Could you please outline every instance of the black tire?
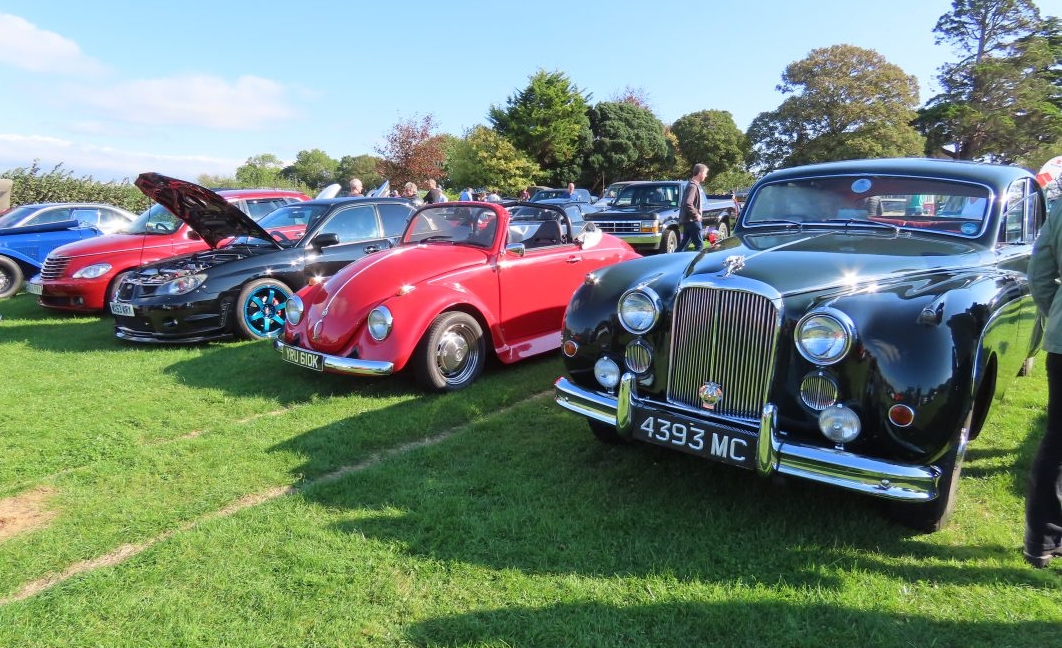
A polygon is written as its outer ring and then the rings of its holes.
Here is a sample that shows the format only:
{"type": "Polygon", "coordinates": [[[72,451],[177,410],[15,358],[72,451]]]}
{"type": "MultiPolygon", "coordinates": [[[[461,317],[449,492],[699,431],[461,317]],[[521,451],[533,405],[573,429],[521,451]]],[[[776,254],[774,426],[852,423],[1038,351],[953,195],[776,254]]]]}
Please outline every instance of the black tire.
{"type": "Polygon", "coordinates": [[[131,276],[136,273],[133,271],[124,271],[117,274],[112,280],[105,291],[103,303],[103,311],[110,313],[110,303],[114,298],[121,283],[126,277],[131,276]]]}
{"type": "Polygon", "coordinates": [[[242,337],[253,340],[270,339],[276,338],[283,329],[286,302],[293,292],[288,286],[274,279],[257,279],[246,284],[240,292],[236,302],[236,332],[242,337]]]}
{"type": "Polygon", "coordinates": [[[669,228],[664,232],[659,249],[661,253],[672,253],[676,251],[678,247],[679,239],[678,233],[675,229],[669,228]]]}
{"type": "Polygon", "coordinates": [[[483,370],[486,358],[486,344],[481,327],[475,318],[463,312],[453,311],[440,314],[432,323],[416,351],[413,368],[417,382],[426,390],[438,392],[451,392],[464,388],[473,382],[483,370]]]}
{"type": "Polygon", "coordinates": [[[587,419],[588,424],[593,434],[600,442],[611,445],[617,445],[627,443],[627,439],[619,435],[615,426],[592,419],[587,419]]]}
{"type": "Polygon", "coordinates": [[[936,532],[946,525],[952,514],[969,436],[969,431],[972,420],[972,412],[968,416],[955,442],[939,465],[942,472],[938,482],[938,496],[932,501],[921,503],[890,503],[890,516],[903,525],[915,530],[927,533],[936,532]]]}
{"type": "Polygon", "coordinates": [[[14,296],[21,289],[24,277],[20,266],[7,256],[0,256],[0,299],[5,299],[14,296]]]}

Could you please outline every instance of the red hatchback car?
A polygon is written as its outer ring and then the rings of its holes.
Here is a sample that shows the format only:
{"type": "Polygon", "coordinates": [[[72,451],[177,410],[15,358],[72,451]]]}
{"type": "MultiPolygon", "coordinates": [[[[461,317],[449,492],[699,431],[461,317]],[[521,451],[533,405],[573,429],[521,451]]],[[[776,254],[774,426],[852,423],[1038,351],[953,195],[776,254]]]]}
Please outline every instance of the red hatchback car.
{"type": "MultiPolygon", "coordinates": [[[[49,253],[39,274],[25,283],[26,292],[37,295],[39,305],[52,309],[87,312],[104,310],[123,273],[142,265],[177,255],[210,249],[208,244],[186,224],[158,204],[154,204],[121,233],[97,237],[60,246],[49,253]]],[[[215,192],[256,220],[284,205],[310,199],[297,191],[270,189],[234,189],[215,192]]]]}
{"type": "Polygon", "coordinates": [[[563,313],[574,290],[605,266],[640,256],[624,241],[599,231],[593,223],[574,222],[561,206],[541,203],[519,203],[506,207],[492,203],[448,202],[426,205],[413,214],[397,247],[371,254],[349,264],[326,281],[299,290],[286,304],[284,333],[273,344],[284,360],[310,370],[367,376],[389,375],[408,366],[424,389],[443,392],[461,389],[476,380],[490,354],[507,364],[560,348],[563,313]]]}

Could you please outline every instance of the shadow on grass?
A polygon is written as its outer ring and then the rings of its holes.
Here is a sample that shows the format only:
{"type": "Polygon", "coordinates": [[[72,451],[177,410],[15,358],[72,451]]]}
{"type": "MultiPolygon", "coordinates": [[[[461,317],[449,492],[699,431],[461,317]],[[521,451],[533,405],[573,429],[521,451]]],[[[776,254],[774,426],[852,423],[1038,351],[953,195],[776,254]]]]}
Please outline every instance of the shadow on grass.
{"type": "MultiPolygon", "coordinates": [[[[207,345],[197,357],[176,362],[165,370],[189,386],[224,390],[234,396],[242,397],[266,395],[285,405],[309,402],[319,397],[357,395],[367,398],[381,398],[401,396],[414,396],[420,398],[436,398],[440,396],[426,394],[406,371],[393,376],[375,378],[347,376],[312,371],[284,362],[269,341],[214,343],[207,345]]],[[[519,387],[524,394],[549,388],[553,380],[562,370],[558,354],[546,354],[509,367],[496,362],[490,363],[477,382],[462,391],[441,397],[459,400],[490,392],[508,393],[519,387]],[[556,366],[554,370],[533,384],[528,384],[529,374],[541,374],[544,366],[556,366]]]]}
{"type": "Polygon", "coordinates": [[[804,605],[790,603],[740,600],[714,603],[676,601],[623,605],[611,605],[594,602],[566,602],[540,607],[521,606],[435,618],[409,627],[405,637],[416,645],[447,647],[483,645],[528,646],[806,646],[810,647],[839,646],[973,646],[1056,645],[1059,638],[1057,622],[941,621],[917,614],[871,611],[824,604],[804,605]]]}
{"type": "MultiPolygon", "coordinates": [[[[333,482],[310,485],[301,497],[351,515],[335,527],[343,533],[374,538],[417,556],[535,574],[572,574],[590,577],[650,577],[665,574],[675,579],[842,589],[841,573],[873,571],[914,582],[965,583],[1039,583],[1028,571],[992,566],[995,561],[1012,562],[1017,547],[987,546],[937,546],[882,517],[881,501],[808,482],[765,480],[743,470],[641,444],[613,447],[595,442],[581,419],[561,411],[545,396],[465,430],[436,445],[419,448],[333,482]]],[[[282,449],[309,453],[348,432],[340,421],[286,442],[282,449]]]]}

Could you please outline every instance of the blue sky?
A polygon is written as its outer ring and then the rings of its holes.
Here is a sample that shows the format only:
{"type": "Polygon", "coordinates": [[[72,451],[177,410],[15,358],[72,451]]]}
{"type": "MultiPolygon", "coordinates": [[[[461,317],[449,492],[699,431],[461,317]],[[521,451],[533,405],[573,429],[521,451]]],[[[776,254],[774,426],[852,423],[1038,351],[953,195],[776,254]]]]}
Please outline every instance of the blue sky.
{"type": "MultiPolygon", "coordinates": [[[[46,171],[59,162],[74,174],[103,180],[131,178],[146,170],[192,179],[201,173],[229,175],[250,156],[269,152],[288,162],[301,150],[317,148],[334,157],[374,153],[397,122],[433,115],[441,131],[459,136],[486,119],[490,105],[502,106],[538,69],[563,72],[595,102],[617,98],[628,86],[644,93],[657,116],[666,123],[701,109],[728,110],[742,130],[761,112],[775,109],[784,98],[775,88],[786,65],[819,48],[844,43],[872,49],[919,79],[923,102],[938,90],[934,77],[940,65],[958,59],[947,45],[934,45],[933,26],[951,8],[951,0],[899,0],[877,3],[825,0],[721,2],[540,1],[536,2],[372,2],[169,2],[0,0],[0,172],[39,160],[46,171]]],[[[1043,14],[1062,15],[1062,0],[1039,0],[1043,14]]]]}

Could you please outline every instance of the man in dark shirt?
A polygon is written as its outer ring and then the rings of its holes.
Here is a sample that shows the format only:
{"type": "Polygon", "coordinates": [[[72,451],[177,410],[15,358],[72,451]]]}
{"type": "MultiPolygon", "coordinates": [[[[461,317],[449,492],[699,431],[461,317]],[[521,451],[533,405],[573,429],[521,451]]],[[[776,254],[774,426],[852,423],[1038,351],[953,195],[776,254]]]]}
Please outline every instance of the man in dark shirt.
{"type": "Polygon", "coordinates": [[[693,168],[692,175],[684,190],[681,202],[680,220],[683,228],[682,234],[677,251],[684,251],[689,244],[693,243],[695,250],[700,251],[704,244],[702,232],[702,226],[701,183],[706,179],[709,169],[704,163],[696,163],[693,168]]]}
{"type": "Polygon", "coordinates": [[[445,202],[445,199],[440,189],[438,188],[437,183],[434,179],[428,179],[427,182],[428,190],[424,199],[425,204],[429,204],[441,202],[445,202]]]}

